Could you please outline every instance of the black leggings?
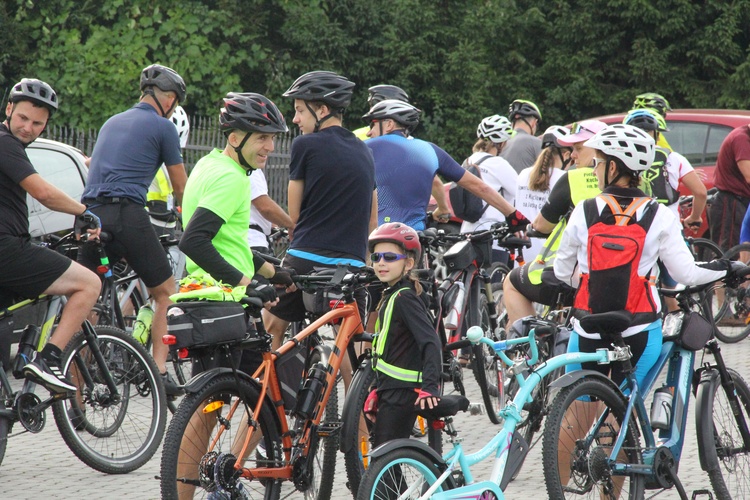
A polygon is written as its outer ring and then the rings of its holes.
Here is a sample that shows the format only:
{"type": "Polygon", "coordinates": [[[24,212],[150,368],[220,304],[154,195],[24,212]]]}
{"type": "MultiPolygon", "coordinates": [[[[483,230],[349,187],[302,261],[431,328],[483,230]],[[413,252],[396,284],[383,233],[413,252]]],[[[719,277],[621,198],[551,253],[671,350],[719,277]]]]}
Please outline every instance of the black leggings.
{"type": "Polygon", "coordinates": [[[391,440],[401,438],[409,438],[417,416],[414,404],[418,394],[411,387],[403,389],[388,389],[377,392],[378,398],[376,420],[373,430],[374,447],[391,440]]]}

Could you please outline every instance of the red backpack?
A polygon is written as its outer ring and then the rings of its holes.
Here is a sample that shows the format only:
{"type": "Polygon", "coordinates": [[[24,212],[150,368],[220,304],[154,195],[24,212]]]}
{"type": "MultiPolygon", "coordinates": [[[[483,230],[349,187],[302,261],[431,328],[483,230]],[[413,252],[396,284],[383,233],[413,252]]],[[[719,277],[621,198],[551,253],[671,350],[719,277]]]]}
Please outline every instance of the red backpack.
{"type": "Polygon", "coordinates": [[[607,193],[585,201],[583,207],[588,229],[587,247],[589,272],[582,274],[580,286],[574,302],[574,307],[588,313],[598,313],[623,310],[630,312],[634,317],[633,324],[641,324],[653,321],[657,318],[656,307],[651,292],[650,276],[638,276],[638,270],[647,234],[658,208],[658,203],[649,198],[636,198],[623,210],[615,198],[607,193]],[[598,197],[606,203],[600,215],[596,201],[598,197]],[[641,219],[636,221],[636,211],[646,204],[641,219]]]}

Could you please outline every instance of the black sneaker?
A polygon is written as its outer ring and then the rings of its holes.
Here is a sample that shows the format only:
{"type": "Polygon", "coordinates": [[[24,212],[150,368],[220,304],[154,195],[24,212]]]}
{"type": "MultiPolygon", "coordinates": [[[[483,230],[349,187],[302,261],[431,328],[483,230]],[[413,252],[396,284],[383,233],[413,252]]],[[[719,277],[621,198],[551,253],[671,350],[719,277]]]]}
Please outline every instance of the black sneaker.
{"type": "Polygon", "coordinates": [[[180,396],[184,394],[184,389],[174,380],[169,372],[166,372],[161,374],[162,381],[165,388],[166,396],[180,396]]]}
{"type": "Polygon", "coordinates": [[[51,392],[58,393],[75,392],[77,387],[68,382],[63,374],[59,364],[44,359],[38,352],[34,352],[32,359],[29,363],[24,366],[23,373],[25,377],[43,386],[51,392]]]}

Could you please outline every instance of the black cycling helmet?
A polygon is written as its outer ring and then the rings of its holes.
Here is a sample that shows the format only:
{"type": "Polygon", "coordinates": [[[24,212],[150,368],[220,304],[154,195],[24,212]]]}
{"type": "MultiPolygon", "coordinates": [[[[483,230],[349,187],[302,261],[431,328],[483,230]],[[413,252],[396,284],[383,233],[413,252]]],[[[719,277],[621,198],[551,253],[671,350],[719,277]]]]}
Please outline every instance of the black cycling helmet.
{"type": "Polygon", "coordinates": [[[237,93],[231,92],[223,99],[224,105],[220,113],[220,128],[228,136],[231,131],[238,130],[249,132],[242,139],[238,146],[232,146],[237,154],[240,165],[251,172],[257,168],[249,164],[242,153],[242,149],[253,132],[270,133],[280,133],[289,131],[282,114],[274,103],[264,96],[256,93],[237,93]]]}
{"type": "Polygon", "coordinates": [[[140,87],[141,91],[151,86],[155,86],[165,92],[172,91],[177,94],[177,98],[180,103],[184,103],[186,96],[186,86],[184,80],[180,75],[170,68],[159,64],[152,64],[142,70],[140,81],[140,87]]]}
{"type": "Polygon", "coordinates": [[[542,117],[539,108],[532,101],[516,99],[509,106],[509,120],[512,122],[518,118],[533,117],[541,121],[542,117]]]}
{"type": "Polygon", "coordinates": [[[387,99],[381,101],[373,106],[362,118],[368,123],[377,120],[391,119],[403,126],[410,132],[418,125],[421,111],[407,102],[394,99],[387,99]]]}
{"type": "Polygon", "coordinates": [[[342,76],[329,71],[313,71],[300,76],[282,96],[304,101],[308,110],[315,117],[316,121],[313,133],[318,132],[323,121],[343,112],[350,103],[355,84],[342,76]],[[318,118],[308,101],[318,101],[326,104],[331,111],[326,117],[318,118]]]}
{"type": "Polygon", "coordinates": [[[12,87],[9,96],[9,102],[14,103],[21,101],[30,101],[47,108],[50,115],[58,109],[58,99],[56,93],[49,84],[37,79],[24,78],[12,87]]]}
{"type": "Polygon", "coordinates": [[[313,71],[300,76],[282,96],[307,101],[319,101],[328,105],[332,110],[341,112],[350,104],[353,91],[355,84],[344,77],[335,73],[328,71],[313,71]]]}
{"type": "Polygon", "coordinates": [[[230,92],[223,100],[224,106],[221,110],[219,120],[222,131],[240,130],[250,132],[283,133],[288,131],[283,115],[272,101],[264,96],[256,93],[240,93],[230,92]]]}
{"type": "Polygon", "coordinates": [[[368,88],[369,93],[367,103],[371,107],[386,99],[394,99],[409,103],[409,96],[404,90],[399,87],[392,85],[378,85],[368,88]]]}

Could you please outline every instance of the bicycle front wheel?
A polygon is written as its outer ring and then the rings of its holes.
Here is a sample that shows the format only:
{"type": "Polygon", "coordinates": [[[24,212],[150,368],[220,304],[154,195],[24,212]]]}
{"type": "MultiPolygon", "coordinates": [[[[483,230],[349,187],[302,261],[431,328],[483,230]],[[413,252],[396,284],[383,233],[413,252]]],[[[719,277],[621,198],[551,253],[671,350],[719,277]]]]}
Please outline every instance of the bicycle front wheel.
{"type": "Polygon", "coordinates": [[[243,467],[279,467],[282,460],[282,446],[279,423],[270,405],[263,405],[259,415],[251,414],[258,403],[259,393],[257,386],[243,379],[237,380],[232,374],[215,376],[197,392],[185,396],[173,417],[166,436],[161,461],[161,491],[163,499],[204,498],[215,492],[217,498],[262,498],[269,500],[278,498],[281,485],[279,480],[268,479],[249,482],[245,479],[236,477],[234,466],[240,460],[243,467]],[[248,429],[248,416],[258,424],[245,457],[237,457],[244,445],[248,429]]]}
{"type": "Polygon", "coordinates": [[[83,331],[73,338],[63,353],[63,371],[79,389],[74,397],[53,404],[53,414],[62,437],[73,453],[86,464],[99,471],[112,474],[127,473],[139,468],[151,459],[160,445],[166,422],[166,396],[155,363],[140,344],[122,330],[106,326],[96,326],[96,344],[105,362],[104,366],[99,365],[83,331]],[[106,383],[106,371],[112,376],[118,393],[113,394],[106,383]]]}
{"type": "MultiPolygon", "coordinates": [[[[717,324],[715,335],[721,341],[727,343],[736,343],[746,338],[750,333],[750,293],[747,287],[741,285],[736,288],[727,287],[724,283],[717,283],[717,288],[712,291],[712,307],[716,306],[722,315],[714,314],[717,324]]],[[[746,264],[750,263],[750,244],[745,243],[731,248],[725,253],[723,257],[733,261],[741,261],[746,264]]]]}
{"type": "MultiPolygon", "coordinates": [[[[545,481],[549,498],[555,499],[570,498],[617,498],[642,499],[644,492],[644,475],[614,476],[608,463],[612,448],[622,426],[627,403],[623,395],[604,381],[593,377],[586,377],[561,390],[550,407],[543,435],[543,464],[545,481]]],[[[641,464],[642,452],[634,420],[630,420],[622,449],[616,460],[616,464],[641,464]]]]}
{"type": "MultiPolygon", "coordinates": [[[[472,347],[475,361],[472,366],[476,380],[480,388],[489,419],[495,424],[499,424],[501,420],[499,413],[505,403],[503,377],[504,370],[499,365],[500,361],[492,348],[485,344],[481,343],[472,347]]],[[[478,300],[478,323],[486,336],[492,340],[497,340],[493,335],[489,314],[489,303],[484,293],[480,293],[478,300]]]]}
{"type": "MultiPolygon", "coordinates": [[[[698,388],[696,400],[696,429],[700,456],[704,462],[714,491],[719,500],[726,500],[750,497],[750,452],[748,448],[749,443],[744,443],[730,400],[721,384],[720,376],[717,371],[712,371],[710,376],[701,380],[698,388]]],[[[739,401],[738,410],[742,415],[746,424],[750,426],[750,389],[747,384],[735,370],[728,370],[735,385],[736,393],[739,401]]]]}
{"type": "Polygon", "coordinates": [[[347,393],[342,416],[343,429],[341,437],[349,489],[353,494],[357,492],[363,475],[368,465],[368,457],[371,447],[370,433],[374,424],[364,416],[364,404],[376,379],[376,374],[368,360],[357,370],[347,393]]]}
{"type": "MultiPolygon", "coordinates": [[[[423,454],[413,449],[394,449],[376,460],[368,469],[363,477],[356,496],[357,500],[417,499],[436,482],[441,473],[433,462],[423,454]]],[[[436,492],[441,492],[452,488],[447,482],[438,488],[436,492]]]]}

